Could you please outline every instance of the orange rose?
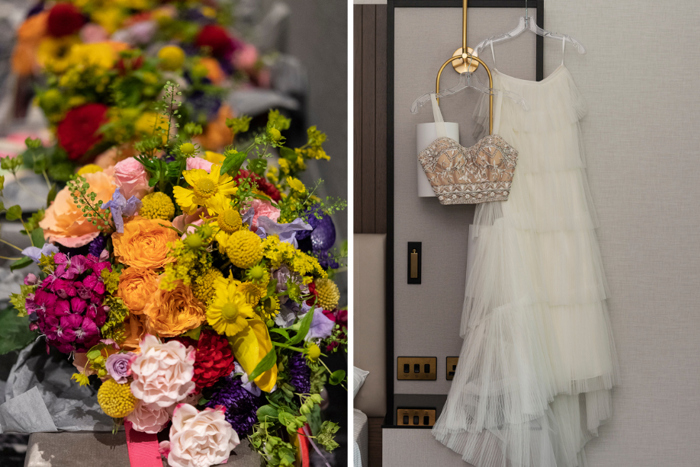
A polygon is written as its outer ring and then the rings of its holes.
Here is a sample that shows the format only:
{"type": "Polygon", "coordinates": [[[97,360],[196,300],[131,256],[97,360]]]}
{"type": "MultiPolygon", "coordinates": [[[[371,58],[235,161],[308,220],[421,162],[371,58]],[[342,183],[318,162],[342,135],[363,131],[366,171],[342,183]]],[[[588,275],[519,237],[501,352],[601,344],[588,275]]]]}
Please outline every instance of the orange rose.
{"type": "Polygon", "coordinates": [[[138,315],[142,314],[144,309],[158,291],[158,276],[153,270],[131,267],[123,270],[119,280],[117,296],[122,299],[131,313],[138,315]]]}
{"type": "Polygon", "coordinates": [[[234,113],[228,105],[224,104],[220,108],[216,119],[207,124],[203,134],[198,137],[197,140],[205,149],[212,150],[219,150],[231,143],[232,135],[230,130],[226,125],[226,118],[234,118],[234,113]]]}
{"type": "MultiPolygon", "coordinates": [[[[66,187],[59,192],[51,206],[46,210],[45,217],[39,224],[44,231],[45,239],[72,248],[83,246],[93,240],[99,233],[97,225],[93,225],[83,214],[73,200],[68,188],[66,187]]],[[[107,202],[111,199],[116,187],[112,170],[82,175],[89,185],[88,193],[96,193],[96,202],[92,205],[98,205],[97,201],[107,202]]]]}
{"type": "Polygon", "coordinates": [[[138,353],[140,352],[140,343],[142,338],[145,333],[145,328],[142,317],[130,313],[124,321],[125,327],[125,336],[124,340],[121,344],[120,349],[128,351],[138,353]]]}
{"type": "Polygon", "coordinates": [[[124,225],[124,233],[112,235],[115,256],[123,264],[133,267],[145,269],[154,269],[163,267],[167,263],[173,262],[175,258],[167,257],[169,250],[168,243],[177,241],[179,237],[176,231],[169,228],[172,224],[168,221],[157,219],[147,219],[136,217],[124,225]]]}
{"type": "Polygon", "coordinates": [[[148,332],[154,333],[161,337],[174,337],[199,326],[206,321],[205,309],[203,304],[194,297],[190,287],[178,281],[176,287],[171,291],[160,289],[143,311],[148,320],[146,325],[148,332]]]}
{"type": "Polygon", "coordinates": [[[200,59],[199,63],[205,66],[208,71],[207,78],[211,80],[213,84],[220,84],[225,78],[224,72],[216,59],[208,57],[204,57],[200,59]]]}
{"type": "Polygon", "coordinates": [[[45,36],[48,13],[48,11],[44,11],[28,18],[17,30],[17,43],[12,55],[12,68],[14,72],[21,76],[31,75],[34,71],[36,66],[36,53],[40,40],[45,36]]]}

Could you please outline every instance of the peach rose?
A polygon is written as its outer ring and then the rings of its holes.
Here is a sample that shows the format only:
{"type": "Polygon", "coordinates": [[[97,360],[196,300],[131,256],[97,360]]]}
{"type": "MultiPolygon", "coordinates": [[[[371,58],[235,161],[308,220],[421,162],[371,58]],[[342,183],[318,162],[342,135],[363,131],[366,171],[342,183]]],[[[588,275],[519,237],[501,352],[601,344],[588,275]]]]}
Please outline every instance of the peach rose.
{"type": "Polygon", "coordinates": [[[144,309],[158,291],[158,275],[151,269],[143,269],[131,267],[123,270],[119,280],[119,284],[117,292],[117,296],[123,300],[129,311],[137,315],[142,314],[144,309]]]}
{"type": "Polygon", "coordinates": [[[156,434],[161,431],[170,419],[168,410],[155,404],[146,404],[142,401],[138,401],[135,408],[125,419],[131,422],[133,427],[136,431],[153,434],[156,434]]]}
{"type": "Polygon", "coordinates": [[[270,201],[255,199],[251,202],[250,208],[251,206],[254,210],[254,214],[251,225],[251,230],[257,231],[259,217],[263,216],[267,217],[271,220],[276,222],[280,216],[280,209],[271,205],[270,201]]]}
{"type": "MultiPolygon", "coordinates": [[[[56,242],[71,248],[83,246],[93,240],[99,233],[97,225],[93,225],[83,214],[73,200],[68,188],[66,187],[59,192],[51,206],[46,210],[45,217],[39,224],[44,231],[46,241],[56,242]]],[[[100,205],[97,201],[107,202],[111,199],[116,187],[112,173],[110,170],[101,172],[87,174],[83,175],[89,185],[88,193],[96,193],[96,201],[94,205],[100,205]]]]}
{"type": "Polygon", "coordinates": [[[131,390],[134,396],[146,404],[153,404],[165,409],[185,399],[187,395],[195,390],[195,384],[192,380],[194,373],[195,349],[191,346],[186,347],[180,342],[173,340],[162,344],[155,336],[146,335],[141,343],[141,353],[134,361],[131,366],[132,375],[134,379],[131,385],[131,390]]]}
{"type": "Polygon", "coordinates": [[[115,179],[117,186],[121,187],[121,192],[127,200],[135,195],[138,199],[142,199],[145,195],[153,191],[153,187],[149,187],[149,176],[142,164],[132,156],[119,162],[114,166],[115,172],[115,179]]]}
{"type": "Polygon", "coordinates": [[[199,326],[206,321],[205,307],[193,294],[190,287],[179,281],[172,291],[159,289],[143,312],[148,317],[147,330],[157,334],[162,337],[174,337],[199,326]]]}
{"type": "Polygon", "coordinates": [[[147,219],[136,217],[124,224],[124,230],[122,234],[116,233],[112,236],[115,256],[123,264],[133,267],[154,269],[163,267],[167,263],[173,262],[174,258],[167,257],[169,250],[168,243],[176,241],[178,237],[177,232],[169,228],[173,225],[168,221],[157,219],[147,219]]]}
{"type": "Polygon", "coordinates": [[[225,417],[223,410],[207,408],[201,411],[188,404],[180,404],[174,411],[169,437],[169,442],[162,444],[162,448],[169,451],[167,458],[170,467],[206,467],[223,463],[229,458],[231,452],[240,442],[239,437],[225,417]]]}
{"type": "Polygon", "coordinates": [[[204,57],[200,59],[199,63],[203,65],[208,69],[207,78],[211,80],[213,84],[220,84],[225,80],[226,76],[223,71],[217,60],[213,58],[208,57],[204,57]]]}

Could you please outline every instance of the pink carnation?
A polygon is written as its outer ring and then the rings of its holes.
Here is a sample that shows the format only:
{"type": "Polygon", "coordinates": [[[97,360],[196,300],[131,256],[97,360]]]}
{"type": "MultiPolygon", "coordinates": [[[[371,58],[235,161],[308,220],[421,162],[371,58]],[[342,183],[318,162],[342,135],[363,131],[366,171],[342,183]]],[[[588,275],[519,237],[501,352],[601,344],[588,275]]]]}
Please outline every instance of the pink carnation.
{"type": "Polygon", "coordinates": [[[149,176],[142,164],[132,156],[114,165],[115,173],[114,173],[116,184],[121,188],[121,192],[127,200],[135,195],[138,199],[142,199],[147,194],[153,190],[149,185],[149,176]]]}
{"type": "Polygon", "coordinates": [[[257,199],[254,199],[250,205],[254,210],[254,214],[251,227],[251,230],[257,231],[258,223],[258,218],[262,216],[268,217],[268,218],[276,223],[280,216],[280,209],[273,206],[269,201],[265,201],[257,199]]]}
{"type": "Polygon", "coordinates": [[[210,174],[213,163],[208,161],[205,159],[198,157],[193,157],[186,160],[186,170],[200,169],[204,170],[210,174]]]}
{"type": "Polygon", "coordinates": [[[80,36],[81,40],[85,43],[97,43],[106,41],[109,39],[109,35],[105,29],[101,26],[97,24],[93,23],[88,23],[82,28],[80,32],[80,36]]]}
{"type": "Polygon", "coordinates": [[[142,401],[138,401],[134,410],[127,416],[127,420],[131,422],[134,430],[141,432],[153,434],[160,432],[169,421],[170,417],[168,409],[159,406],[155,404],[146,404],[142,401]]]}

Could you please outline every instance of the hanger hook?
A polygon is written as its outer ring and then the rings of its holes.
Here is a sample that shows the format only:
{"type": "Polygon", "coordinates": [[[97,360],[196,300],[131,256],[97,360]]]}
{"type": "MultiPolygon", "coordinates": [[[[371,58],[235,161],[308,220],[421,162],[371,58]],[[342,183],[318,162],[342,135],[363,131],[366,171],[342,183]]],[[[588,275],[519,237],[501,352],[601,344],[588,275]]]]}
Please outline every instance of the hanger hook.
{"type": "Polygon", "coordinates": [[[528,0],[525,0],[525,18],[527,22],[529,19],[528,2],[528,0]]]}

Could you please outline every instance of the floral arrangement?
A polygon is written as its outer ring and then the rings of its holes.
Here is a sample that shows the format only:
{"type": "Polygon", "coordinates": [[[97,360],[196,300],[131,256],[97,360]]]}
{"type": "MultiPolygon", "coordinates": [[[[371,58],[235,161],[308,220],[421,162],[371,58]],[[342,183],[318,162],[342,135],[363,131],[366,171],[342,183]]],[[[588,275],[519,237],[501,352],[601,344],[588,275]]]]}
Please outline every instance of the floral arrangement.
{"type": "MultiPolygon", "coordinates": [[[[155,107],[166,80],[180,84],[182,105],[176,117],[181,122],[194,122],[203,126],[203,133],[193,138],[205,149],[222,150],[232,136],[225,122],[235,116],[223,99],[232,86],[244,83],[264,87],[269,84],[269,78],[255,47],[231,33],[232,12],[211,2],[148,0],[75,0],[37,4],[20,27],[12,61],[14,71],[21,76],[34,75],[41,78],[35,98],[50,124],[57,145],[45,149],[42,155],[48,159],[48,175],[56,181],[67,181],[72,174],[74,167],[95,161],[104,168],[135,155],[134,142],[153,133],[157,125],[155,107]]],[[[26,158],[29,165],[33,164],[33,158],[26,158]]]]}
{"type": "MultiPolygon", "coordinates": [[[[36,264],[41,272],[27,274],[20,292],[12,296],[12,304],[49,346],[71,357],[77,370],[73,377],[77,384],[94,386],[103,412],[139,432],[169,434],[160,451],[172,466],[201,467],[223,463],[244,437],[269,465],[294,466],[298,436],[332,451],[337,424],[319,419],[324,384],[344,384],[345,370],[330,371],[324,359],[332,353],[346,350],[347,313],[339,308],[340,292],[332,277],[344,259],[333,247],[335,232],[330,215],[345,206],[342,200],[320,199],[296,177],[310,159],[328,159],[322,147],[326,135],[311,127],[308,142],[300,148],[287,148],[284,133],[291,121],[272,110],[265,127],[252,132],[248,116],[230,120],[229,125],[241,136],[221,153],[207,152],[193,139],[202,129],[192,121],[180,127],[177,111],[181,106],[177,84],[166,84],[154,133],[134,144],[135,155],[104,169],[92,164],[81,169],[62,190],[50,196],[48,208],[26,218],[18,205],[6,208],[6,219],[21,221],[32,243],[12,265],[13,270],[36,264]],[[278,168],[269,163],[272,149],[280,154],[278,168]]],[[[3,168],[15,174],[22,161],[3,158],[3,168]]],[[[27,140],[30,150],[42,150],[40,141],[27,140]]]]}

